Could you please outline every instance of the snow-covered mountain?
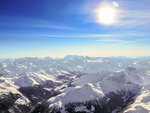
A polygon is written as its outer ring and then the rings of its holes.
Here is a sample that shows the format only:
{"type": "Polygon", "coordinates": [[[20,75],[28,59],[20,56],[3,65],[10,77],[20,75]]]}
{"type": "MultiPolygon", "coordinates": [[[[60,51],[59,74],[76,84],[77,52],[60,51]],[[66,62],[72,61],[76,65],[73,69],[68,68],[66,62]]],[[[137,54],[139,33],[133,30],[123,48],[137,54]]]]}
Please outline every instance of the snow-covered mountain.
{"type": "Polygon", "coordinates": [[[55,112],[64,113],[115,113],[119,112],[128,113],[150,113],[150,92],[149,88],[150,84],[150,59],[142,57],[142,58],[111,57],[90,57],[76,56],[70,55],[63,58],[56,58],[54,59],[49,57],[41,58],[33,58],[5,59],[0,59],[0,112],[7,113],[57,113],[55,112]]]}

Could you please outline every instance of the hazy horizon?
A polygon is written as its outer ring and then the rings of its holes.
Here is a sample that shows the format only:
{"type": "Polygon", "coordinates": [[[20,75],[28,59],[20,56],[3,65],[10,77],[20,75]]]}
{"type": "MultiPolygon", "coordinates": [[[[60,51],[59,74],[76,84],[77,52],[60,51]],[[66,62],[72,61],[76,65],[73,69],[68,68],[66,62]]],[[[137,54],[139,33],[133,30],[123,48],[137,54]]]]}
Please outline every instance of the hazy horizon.
{"type": "Polygon", "coordinates": [[[5,59],[3,60],[8,59],[14,59],[27,58],[37,58],[41,59],[49,57],[49,58],[56,59],[58,58],[59,60],[59,58],[62,59],[63,59],[68,56],[72,56],[77,57],[75,56],[84,57],[98,58],[112,58],[110,57],[115,58],[148,58],[149,60],[150,56],[95,56],[81,55],[68,55],[70,54],[63,56],[62,57],[58,56],[53,56],[55,57],[49,56],[42,56],[44,57],[38,56],[29,56],[15,57],[0,57],[0,59],[5,59]]]}

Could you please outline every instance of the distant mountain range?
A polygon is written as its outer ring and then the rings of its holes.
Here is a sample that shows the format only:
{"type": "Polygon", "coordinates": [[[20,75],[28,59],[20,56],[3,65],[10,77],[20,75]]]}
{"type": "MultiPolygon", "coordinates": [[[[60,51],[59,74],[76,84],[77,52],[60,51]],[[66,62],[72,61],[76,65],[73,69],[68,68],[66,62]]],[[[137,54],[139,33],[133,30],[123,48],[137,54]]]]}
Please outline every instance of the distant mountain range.
{"type": "Polygon", "coordinates": [[[9,59],[0,59],[0,112],[3,113],[120,113],[150,113],[150,57],[126,58],[128,57],[88,57],[72,55],[69,55],[63,58],[52,58],[48,57],[42,58],[33,58],[27,57],[28,58],[9,59]]]}

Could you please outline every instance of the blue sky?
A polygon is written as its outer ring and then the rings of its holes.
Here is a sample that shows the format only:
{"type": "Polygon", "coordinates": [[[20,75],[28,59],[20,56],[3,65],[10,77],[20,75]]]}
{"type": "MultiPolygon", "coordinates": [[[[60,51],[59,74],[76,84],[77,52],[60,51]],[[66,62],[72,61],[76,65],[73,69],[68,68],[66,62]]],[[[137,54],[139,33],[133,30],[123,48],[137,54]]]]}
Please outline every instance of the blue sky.
{"type": "Polygon", "coordinates": [[[0,0],[0,58],[21,57],[43,57],[47,56],[56,57],[62,57],[69,54],[77,55],[90,56],[150,56],[150,1],[148,0],[106,0],[43,0],[0,0]],[[107,26],[97,22],[95,18],[95,9],[104,2],[112,3],[116,2],[118,5],[117,9],[121,12],[118,14],[119,20],[113,25],[107,26]]]}

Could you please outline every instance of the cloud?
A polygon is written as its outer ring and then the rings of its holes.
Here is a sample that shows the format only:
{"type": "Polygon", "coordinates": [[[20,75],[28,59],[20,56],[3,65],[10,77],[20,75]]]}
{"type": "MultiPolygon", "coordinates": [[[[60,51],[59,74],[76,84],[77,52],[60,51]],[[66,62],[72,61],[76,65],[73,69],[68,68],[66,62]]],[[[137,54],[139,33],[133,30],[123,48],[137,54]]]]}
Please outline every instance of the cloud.
{"type": "MultiPolygon", "coordinates": [[[[121,7],[119,7],[120,12],[119,19],[118,23],[114,25],[114,26],[126,29],[145,29],[150,28],[150,14],[149,16],[150,8],[150,2],[147,1],[149,0],[136,1],[130,1],[128,0],[124,2],[125,6],[123,8],[121,7]]],[[[120,6],[121,5],[123,6],[123,2],[122,5],[120,2],[120,6]]]]}
{"type": "Polygon", "coordinates": [[[101,40],[97,40],[95,41],[104,42],[125,42],[125,40],[121,40],[109,39],[99,39],[101,40]]]}
{"type": "Polygon", "coordinates": [[[110,34],[84,34],[70,35],[58,35],[44,34],[38,34],[38,36],[41,36],[51,38],[58,38],[56,37],[61,38],[96,38],[107,37],[111,37],[114,35],[110,34]]]}
{"type": "Polygon", "coordinates": [[[148,10],[143,10],[131,11],[129,10],[123,11],[121,15],[120,14],[120,19],[117,24],[116,24],[113,26],[119,27],[131,29],[129,28],[150,28],[150,20],[149,22],[150,18],[150,14],[149,16],[150,9],[148,10]]]}
{"type": "Polygon", "coordinates": [[[30,27],[35,27],[44,28],[57,29],[70,30],[81,30],[78,28],[70,27],[66,26],[52,25],[33,25],[30,27]]]}
{"type": "Polygon", "coordinates": [[[134,37],[138,38],[136,37],[145,37],[150,36],[150,34],[146,32],[128,31],[128,30],[126,31],[121,31],[115,32],[108,34],[64,34],[66,35],[60,34],[35,34],[36,36],[46,38],[93,38],[93,39],[95,38],[100,39],[104,38],[106,39],[110,39],[108,40],[100,40],[103,41],[122,41],[119,39],[127,37],[130,39],[134,38],[134,37]],[[111,39],[115,39],[116,40],[111,40],[111,39]]]}
{"type": "Polygon", "coordinates": [[[50,21],[39,19],[30,18],[24,17],[16,17],[6,16],[2,16],[2,18],[0,18],[0,21],[4,21],[1,23],[0,22],[0,27],[4,27],[15,28],[15,29],[17,28],[21,29],[26,28],[41,28],[52,29],[69,30],[77,30],[77,31],[81,30],[80,28],[72,27],[72,26],[67,24],[67,25],[63,23],[59,23],[54,21],[50,21]]]}

